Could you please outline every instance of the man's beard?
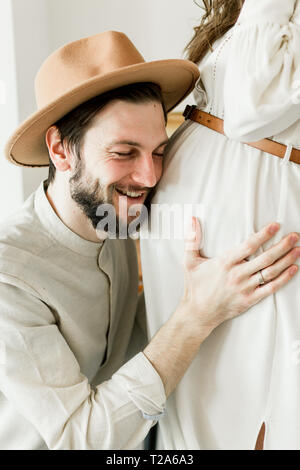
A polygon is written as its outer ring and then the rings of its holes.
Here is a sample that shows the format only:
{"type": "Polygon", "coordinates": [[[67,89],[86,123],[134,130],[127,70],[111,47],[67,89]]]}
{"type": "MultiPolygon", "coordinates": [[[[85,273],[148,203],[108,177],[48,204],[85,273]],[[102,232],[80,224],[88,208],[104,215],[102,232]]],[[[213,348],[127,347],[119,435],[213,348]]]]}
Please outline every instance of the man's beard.
{"type": "MultiPolygon", "coordinates": [[[[113,200],[113,194],[115,190],[115,185],[113,184],[108,187],[106,191],[99,181],[100,180],[93,180],[84,174],[84,163],[78,158],[74,174],[69,180],[70,188],[70,194],[72,198],[91,222],[94,229],[97,230],[100,223],[102,231],[109,232],[109,224],[105,224],[101,223],[106,219],[108,214],[105,210],[103,214],[99,216],[99,206],[108,205],[114,207],[113,200]]],[[[127,233],[128,226],[128,222],[122,220],[116,213],[113,226],[115,231],[115,235],[127,233]]],[[[147,211],[142,210],[141,215],[138,217],[140,225],[144,219],[145,220],[147,211]]]]}

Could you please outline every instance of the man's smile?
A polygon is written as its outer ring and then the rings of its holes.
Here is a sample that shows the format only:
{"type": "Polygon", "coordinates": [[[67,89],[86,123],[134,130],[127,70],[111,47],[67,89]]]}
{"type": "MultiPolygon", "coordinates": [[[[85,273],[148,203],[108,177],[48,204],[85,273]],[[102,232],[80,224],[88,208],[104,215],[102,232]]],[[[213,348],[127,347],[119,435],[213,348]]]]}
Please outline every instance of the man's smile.
{"type": "Polygon", "coordinates": [[[136,203],[140,203],[144,200],[147,195],[149,191],[147,190],[133,189],[116,187],[115,190],[118,195],[125,197],[130,201],[132,201],[136,203]]]}

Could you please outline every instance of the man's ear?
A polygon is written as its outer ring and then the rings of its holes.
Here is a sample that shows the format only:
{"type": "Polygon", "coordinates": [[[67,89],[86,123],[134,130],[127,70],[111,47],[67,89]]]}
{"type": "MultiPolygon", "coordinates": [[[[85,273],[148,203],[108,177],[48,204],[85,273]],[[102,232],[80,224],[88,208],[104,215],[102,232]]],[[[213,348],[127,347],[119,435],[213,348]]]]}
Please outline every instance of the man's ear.
{"type": "Polygon", "coordinates": [[[56,126],[52,126],[47,130],[45,138],[51,160],[58,171],[62,171],[63,172],[69,170],[71,167],[71,158],[70,154],[62,143],[60,138],[60,134],[56,126]]]}

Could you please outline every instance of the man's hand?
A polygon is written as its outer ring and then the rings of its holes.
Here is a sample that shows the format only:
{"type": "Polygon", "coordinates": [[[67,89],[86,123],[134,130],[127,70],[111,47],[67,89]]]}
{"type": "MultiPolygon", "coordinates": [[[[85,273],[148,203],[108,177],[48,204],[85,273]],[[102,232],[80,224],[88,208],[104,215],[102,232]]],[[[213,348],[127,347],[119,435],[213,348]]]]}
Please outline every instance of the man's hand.
{"type": "Polygon", "coordinates": [[[299,240],[299,234],[291,233],[266,251],[250,261],[246,259],[253,255],[268,241],[275,235],[280,228],[279,224],[274,223],[267,226],[247,239],[244,243],[226,253],[222,256],[210,259],[204,258],[198,249],[201,241],[201,228],[198,220],[193,217],[193,235],[185,243],[185,288],[183,302],[188,305],[187,310],[198,316],[198,324],[202,329],[206,327],[209,333],[221,323],[242,313],[261,300],[276,292],[293,278],[299,268],[294,264],[300,255],[300,247],[294,247],[299,240]]]}
{"type": "Polygon", "coordinates": [[[299,241],[299,235],[295,233],[290,234],[281,241],[251,261],[247,261],[248,257],[254,254],[279,231],[279,224],[271,224],[252,236],[242,244],[221,256],[210,259],[203,257],[199,250],[201,238],[201,228],[199,222],[193,217],[193,237],[185,241],[185,282],[184,295],[175,312],[157,333],[145,349],[144,353],[160,375],[165,388],[166,396],[170,395],[182,377],[197,353],[201,344],[218,325],[239,315],[264,298],[274,293],[292,279],[299,268],[294,264],[300,255],[300,247],[294,248],[295,244],[299,241]]]}

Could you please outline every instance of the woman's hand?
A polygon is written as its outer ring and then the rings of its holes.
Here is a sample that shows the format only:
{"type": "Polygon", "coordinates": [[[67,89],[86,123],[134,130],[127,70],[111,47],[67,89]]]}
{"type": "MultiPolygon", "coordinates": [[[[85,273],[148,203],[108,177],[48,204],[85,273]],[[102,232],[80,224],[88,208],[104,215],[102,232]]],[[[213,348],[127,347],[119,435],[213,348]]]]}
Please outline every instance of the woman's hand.
{"type": "Polygon", "coordinates": [[[285,237],[278,243],[251,261],[247,261],[248,257],[255,254],[260,247],[274,236],[280,228],[279,224],[272,223],[250,237],[243,243],[222,256],[209,259],[202,257],[199,250],[201,235],[201,227],[198,220],[193,217],[193,237],[185,241],[185,289],[182,302],[192,314],[198,316],[198,326],[208,330],[208,334],[215,328],[223,322],[239,315],[264,298],[276,292],[293,278],[299,268],[294,264],[300,255],[300,247],[294,247],[299,240],[298,233],[292,233],[285,237]]]}

